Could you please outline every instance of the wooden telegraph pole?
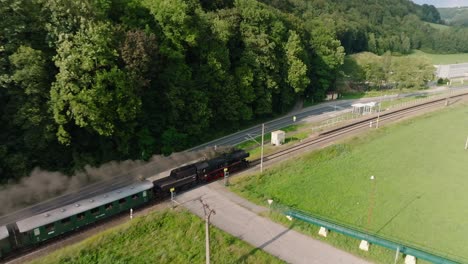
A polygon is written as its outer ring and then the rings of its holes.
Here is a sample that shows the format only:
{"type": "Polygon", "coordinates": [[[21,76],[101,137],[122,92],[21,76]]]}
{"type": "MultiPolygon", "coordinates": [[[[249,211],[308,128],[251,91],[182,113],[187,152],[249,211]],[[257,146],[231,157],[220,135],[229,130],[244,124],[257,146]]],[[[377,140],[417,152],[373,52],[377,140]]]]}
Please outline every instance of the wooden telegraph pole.
{"type": "Polygon", "coordinates": [[[214,215],[216,214],[215,210],[211,209],[210,208],[208,204],[206,204],[200,197],[200,201],[203,207],[205,218],[206,239],[206,264],[210,264],[210,249],[209,230],[210,218],[212,214],[214,215]]]}

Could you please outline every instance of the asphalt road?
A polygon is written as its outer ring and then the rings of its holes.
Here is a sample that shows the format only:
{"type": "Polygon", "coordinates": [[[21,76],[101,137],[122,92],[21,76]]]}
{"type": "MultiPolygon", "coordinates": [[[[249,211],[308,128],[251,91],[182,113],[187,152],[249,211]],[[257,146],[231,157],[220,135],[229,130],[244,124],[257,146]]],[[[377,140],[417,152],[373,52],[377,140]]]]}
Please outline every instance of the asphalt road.
{"type": "MultiPolygon", "coordinates": [[[[314,106],[305,108],[288,114],[284,116],[265,123],[265,134],[299,122],[307,118],[309,120],[314,117],[318,117],[325,114],[330,115],[337,111],[345,111],[343,110],[351,111],[351,105],[358,103],[377,102],[396,99],[406,97],[427,95],[433,93],[442,92],[448,89],[444,87],[424,91],[406,94],[382,96],[380,97],[367,98],[351,100],[341,100],[328,102],[314,106]],[[293,119],[294,115],[296,118],[294,123],[293,119]]],[[[188,150],[189,151],[199,150],[219,146],[232,146],[251,140],[261,135],[262,131],[262,126],[261,124],[212,141],[198,146],[188,150]]],[[[468,87],[459,87],[451,90],[465,89],[468,87]]]]}

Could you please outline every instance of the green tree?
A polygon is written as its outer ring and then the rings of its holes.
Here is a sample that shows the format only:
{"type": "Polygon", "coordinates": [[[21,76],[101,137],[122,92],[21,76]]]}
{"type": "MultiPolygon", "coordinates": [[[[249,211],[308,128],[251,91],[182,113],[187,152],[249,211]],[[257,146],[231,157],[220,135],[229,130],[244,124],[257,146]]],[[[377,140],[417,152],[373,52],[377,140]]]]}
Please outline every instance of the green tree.
{"type": "Polygon", "coordinates": [[[289,30],[289,37],[285,47],[285,50],[289,68],[288,73],[287,79],[289,83],[296,93],[303,93],[310,82],[307,73],[307,67],[303,60],[305,56],[305,52],[302,44],[300,39],[298,35],[295,31],[289,30]]]}
{"type": "MultiPolygon", "coordinates": [[[[113,27],[106,23],[88,23],[81,26],[80,30],[69,39],[63,41],[59,47],[55,62],[59,70],[51,91],[51,104],[55,120],[59,126],[57,134],[59,141],[68,145],[71,141],[70,129],[75,126],[88,129],[102,136],[113,136],[119,125],[131,123],[135,118],[141,107],[141,101],[134,86],[129,80],[125,72],[118,68],[117,62],[118,58],[113,27]]],[[[131,127],[127,127],[128,133],[132,131],[131,127]]]]}
{"type": "Polygon", "coordinates": [[[375,34],[374,33],[370,33],[369,35],[368,44],[368,49],[370,52],[377,53],[378,49],[377,48],[377,40],[376,42],[375,34]]]}

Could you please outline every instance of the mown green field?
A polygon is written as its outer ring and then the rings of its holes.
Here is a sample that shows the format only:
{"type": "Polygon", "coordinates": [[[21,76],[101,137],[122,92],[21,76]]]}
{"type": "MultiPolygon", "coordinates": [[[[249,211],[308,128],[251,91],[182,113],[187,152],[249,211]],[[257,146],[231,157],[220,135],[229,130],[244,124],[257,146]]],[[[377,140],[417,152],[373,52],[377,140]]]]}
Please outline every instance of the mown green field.
{"type": "Polygon", "coordinates": [[[425,23],[436,29],[442,30],[446,30],[451,28],[451,26],[439,24],[431,23],[427,22],[425,23]]]}
{"type": "MultiPolygon", "coordinates": [[[[434,253],[448,254],[454,257],[459,257],[468,262],[468,228],[466,224],[468,193],[465,189],[468,185],[468,151],[463,150],[468,133],[468,105],[454,109],[446,110],[362,135],[349,141],[285,162],[258,175],[233,181],[233,190],[261,204],[265,204],[266,199],[271,198],[283,204],[363,229],[369,228],[371,232],[416,246],[425,248],[434,253]],[[369,206],[374,203],[368,227],[369,206]],[[375,198],[371,198],[372,188],[375,188],[375,198]],[[372,175],[377,178],[373,181],[369,180],[372,175]]],[[[341,246],[345,248],[357,248],[358,243],[354,241],[341,246]]],[[[379,256],[376,261],[386,263],[379,256]]]]}
{"type": "MultiPolygon", "coordinates": [[[[205,224],[200,218],[185,211],[166,210],[162,212],[155,212],[145,216],[135,218],[130,222],[96,235],[80,243],[65,248],[33,262],[34,264],[51,263],[81,263],[85,264],[94,263],[122,264],[135,263],[141,264],[146,263],[205,263],[205,224]]],[[[211,263],[282,263],[283,262],[261,250],[257,250],[244,242],[213,227],[210,229],[211,239],[211,263]]]]}
{"type": "Polygon", "coordinates": [[[454,64],[463,63],[467,63],[468,61],[468,53],[452,54],[434,54],[426,53],[422,51],[418,50],[414,50],[412,54],[408,55],[411,57],[419,57],[421,56],[426,57],[430,59],[434,65],[454,64]]]}

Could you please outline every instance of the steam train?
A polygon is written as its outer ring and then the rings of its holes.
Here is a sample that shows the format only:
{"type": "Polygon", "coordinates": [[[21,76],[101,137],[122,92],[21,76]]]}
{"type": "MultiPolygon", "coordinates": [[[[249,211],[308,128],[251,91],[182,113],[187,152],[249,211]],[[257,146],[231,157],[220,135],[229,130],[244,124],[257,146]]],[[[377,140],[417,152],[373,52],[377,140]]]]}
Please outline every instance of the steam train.
{"type": "Polygon", "coordinates": [[[144,180],[119,189],[70,204],[16,221],[0,227],[0,260],[18,249],[32,247],[63,234],[70,232],[120,213],[146,204],[152,201],[170,194],[171,189],[180,190],[202,183],[209,182],[224,176],[225,168],[230,172],[238,171],[248,167],[248,153],[242,150],[237,150],[206,161],[201,161],[172,170],[168,176],[152,181],[144,180]]]}

